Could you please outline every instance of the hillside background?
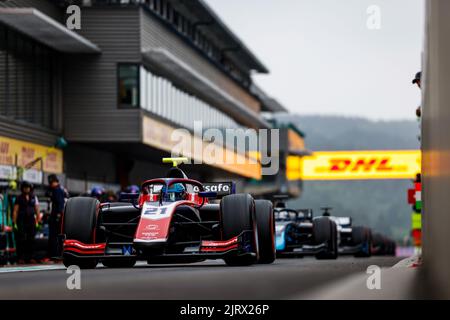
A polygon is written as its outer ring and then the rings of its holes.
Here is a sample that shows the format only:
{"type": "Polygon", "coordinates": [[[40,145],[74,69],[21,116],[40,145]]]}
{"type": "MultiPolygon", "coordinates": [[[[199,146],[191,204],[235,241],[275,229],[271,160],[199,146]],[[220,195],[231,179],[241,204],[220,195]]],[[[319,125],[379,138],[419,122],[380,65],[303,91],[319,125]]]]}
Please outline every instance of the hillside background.
{"type": "MultiPolygon", "coordinates": [[[[406,190],[412,186],[412,182],[408,180],[368,180],[364,181],[304,181],[304,193],[301,198],[290,201],[290,205],[299,208],[313,208],[316,215],[320,213],[320,206],[333,206],[333,214],[353,217],[354,223],[371,226],[373,230],[381,232],[400,241],[409,235],[411,207],[406,203],[406,190]]],[[[371,121],[361,118],[347,118],[335,116],[296,116],[292,121],[296,124],[305,132],[307,148],[313,151],[338,150],[386,150],[419,149],[419,143],[417,137],[419,133],[418,121],[371,121]]]]}

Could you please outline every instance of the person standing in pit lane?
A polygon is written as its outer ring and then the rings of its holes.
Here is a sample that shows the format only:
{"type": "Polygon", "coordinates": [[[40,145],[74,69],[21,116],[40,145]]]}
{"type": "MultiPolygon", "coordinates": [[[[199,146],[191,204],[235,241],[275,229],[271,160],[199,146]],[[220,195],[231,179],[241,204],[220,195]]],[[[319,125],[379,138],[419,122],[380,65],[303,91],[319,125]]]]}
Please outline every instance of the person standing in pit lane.
{"type": "Polygon", "coordinates": [[[51,204],[51,209],[49,221],[49,235],[48,252],[48,256],[52,259],[60,255],[60,249],[58,243],[58,235],[61,229],[62,214],[63,214],[66,198],[69,198],[67,193],[60,184],[58,178],[54,173],[48,176],[49,189],[48,194],[50,198],[51,204]]]}
{"type": "Polygon", "coordinates": [[[36,229],[40,222],[39,205],[38,198],[34,195],[32,183],[24,182],[21,185],[21,194],[16,198],[13,210],[13,221],[16,243],[17,256],[19,264],[22,263],[34,263],[33,259],[33,247],[36,229]]]}

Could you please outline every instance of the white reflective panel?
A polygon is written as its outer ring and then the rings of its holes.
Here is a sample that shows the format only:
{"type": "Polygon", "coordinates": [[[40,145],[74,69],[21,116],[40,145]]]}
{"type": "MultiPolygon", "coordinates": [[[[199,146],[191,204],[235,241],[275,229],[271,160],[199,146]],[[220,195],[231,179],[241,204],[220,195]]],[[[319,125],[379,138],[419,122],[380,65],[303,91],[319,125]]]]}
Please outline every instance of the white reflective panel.
{"type": "Polygon", "coordinates": [[[178,115],[178,104],[177,95],[178,91],[174,86],[173,97],[173,115],[174,121],[178,123],[177,119],[178,115]]]}
{"type": "Polygon", "coordinates": [[[178,104],[179,108],[178,115],[179,122],[180,124],[185,126],[187,121],[187,116],[185,113],[183,102],[183,92],[181,91],[179,91],[178,96],[178,104]]]}
{"type": "Polygon", "coordinates": [[[157,100],[156,83],[156,78],[152,73],[151,78],[151,111],[155,113],[156,112],[157,100]]]}
{"type": "Polygon", "coordinates": [[[153,112],[156,113],[157,113],[158,109],[158,77],[154,76],[153,79],[153,90],[152,88],[153,94],[153,112]]]}
{"type": "Polygon", "coordinates": [[[184,125],[182,126],[187,126],[187,124],[189,121],[189,114],[185,112],[184,96],[184,92],[180,91],[179,94],[179,101],[180,115],[179,113],[180,119],[180,124],[184,125]]]}
{"type": "Polygon", "coordinates": [[[168,88],[168,94],[167,98],[168,110],[168,120],[169,118],[172,122],[174,120],[173,113],[173,106],[172,102],[173,88],[171,83],[169,81],[168,88]]]}
{"type": "Polygon", "coordinates": [[[208,105],[207,104],[208,116],[209,114],[208,121],[208,126],[211,128],[216,128],[215,121],[215,113],[213,109],[208,105]]]}
{"type": "Polygon", "coordinates": [[[217,109],[200,99],[181,90],[174,86],[172,82],[164,78],[156,76],[141,66],[140,73],[140,91],[141,107],[151,111],[171,121],[180,126],[193,129],[194,121],[202,121],[204,129],[211,128],[225,129],[226,128],[242,128],[239,124],[225,113],[217,109]]]}
{"type": "Polygon", "coordinates": [[[177,89],[175,93],[175,119],[176,123],[181,124],[180,122],[181,118],[181,111],[182,113],[180,102],[180,91],[177,89]]]}
{"type": "Polygon", "coordinates": [[[176,97],[176,113],[175,118],[176,116],[177,123],[181,125],[182,123],[182,106],[181,91],[177,90],[176,97]]]}
{"type": "Polygon", "coordinates": [[[181,125],[184,124],[185,119],[184,116],[183,103],[183,99],[182,92],[180,91],[178,91],[177,98],[178,101],[177,102],[178,107],[177,114],[178,123],[181,125]]]}
{"type": "Polygon", "coordinates": [[[201,116],[200,109],[199,107],[192,107],[191,105],[191,111],[192,109],[195,115],[194,120],[195,121],[201,120],[201,116]]]}
{"type": "Polygon", "coordinates": [[[198,106],[198,120],[201,121],[202,121],[203,126],[207,125],[208,122],[206,113],[205,104],[203,102],[199,101],[198,106]]]}
{"type": "Polygon", "coordinates": [[[210,120],[208,116],[208,109],[205,103],[200,103],[201,108],[200,108],[199,112],[200,111],[199,117],[203,122],[203,126],[206,128],[210,127],[210,120]]]}
{"type": "Polygon", "coordinates": [[[216,111],[216,126],[221,129],[223,128],[222,118],[217,110],[216,111]]]}
{"type": "Polygon", "coordinates": [[[197,108],[198,116],[198,120],[202,121],[203,128],[205,128],[205,125],[206,127],[208,123],[206,110],[205,105],[206,104],[201,101],[198,101],[197,108]]]}
{"type": "Polygon", "coordinates": [[[220,128],[220,118],[219,114],[216,109],[213,109],[214,117],[214,127],[216,128],[220,128]]]}
{"type": "Polygon", "coordinates": [[[169,117],[170,111],[169,99],[170,91],[170,81],[169,83],[166,79],[165,84],[165,101],[164,116],[168,119],[170,119],[170,115],[169,117]]]}
{"type": "Polygon", "coordinates": [[[186,99],[186,103],[185,110],[188,114],[192,114],[192,118],[189,124],[189,127],[192,128],[193,128],[194,121],[196,120],[196,114],[194,108],[192,108],[190,99],[189,98],[188,94],[185,95],[186,99]]]}
{"type": "Polygon", "coordinates": [[[174,104],[175,100],[175,92],[176,90],[174,86],[170,82],[169,100],[169,115],[171,116],[169,116],[172,120],[173,122],[175,119],[175,108],[174,104]]]}
{"type": "Polygon", "coordinates": [[[184,94],[185,99],[186,103],[183,106],[186,115],[187,114],[189,116],[189,120],[190,119],[188,124],[189,128],[193,128],[194,120],[195,122],[196,116],[194,110],[192,110],[188,101],[188,95],[186,94],[184,94]]]}
{"type": "Polygon", "coordinates": [[[163,115],[164,111],[164,79],[162,78],[160,78],[159,97],[160,95],[159,111],[159,115],[163,115]]]}
{"type": "Polygon", "coordinates": [[[200,121],[204,122],[204,111],[202,103],[198,103],[196,107],[195,108],[197,116],[196,115],[196,120],[199,121],[200,121]]]}
{"type": "Polygon", "coordinates": [[[157,80],[157,114],[160,115],[162,114],[162,78],[158,77],[157,80]]]}
{"type": "Polygon", "coordinates": [[[147,99],[147,84],[146,79],[147,81],[146,72],[146,71],[141,65],[140,70],[140,83],[139,87],[140,93],[140,102],[141,108],[147,109],[147,103],[146,105],[147,99]]]}
{"type": "Polygon", "coordinates": [[[167,90],[168,84],[167,80],[163,78],[162,81],[162,110],[161,115],[165,118],[167,118],[168,109],[167,98],[167,90]]]}

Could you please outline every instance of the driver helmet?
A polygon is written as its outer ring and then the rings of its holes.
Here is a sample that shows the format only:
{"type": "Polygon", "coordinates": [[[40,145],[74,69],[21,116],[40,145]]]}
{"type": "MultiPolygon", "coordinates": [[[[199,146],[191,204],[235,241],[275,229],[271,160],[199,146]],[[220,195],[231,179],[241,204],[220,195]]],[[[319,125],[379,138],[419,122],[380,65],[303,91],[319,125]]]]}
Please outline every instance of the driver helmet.
{"type": "Polygon", "coordinates": [[[166,191],[166,187],[164,185],[163,190],[163,191],[167,196],[167,200],[172,201],[183,200],[185,199],[186,189],[182,183],[174,183],[168,188],[166,193],[166,191]]]}

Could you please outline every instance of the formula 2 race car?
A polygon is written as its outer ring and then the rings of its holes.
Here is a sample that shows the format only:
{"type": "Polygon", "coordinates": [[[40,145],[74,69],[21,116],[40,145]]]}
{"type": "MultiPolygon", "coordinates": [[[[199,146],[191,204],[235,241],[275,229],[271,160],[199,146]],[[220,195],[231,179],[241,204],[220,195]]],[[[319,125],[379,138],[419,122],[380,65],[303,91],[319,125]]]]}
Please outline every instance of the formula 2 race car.
{"type": "Polygon", "coordinates": [[[351,217],[341,217],[331,216],[329,212],[333,209],[329,207],[323,207],[323,216],[327,216],[336,223],[339,236],[339,254],[348,255],[353,255],[356,257],[370,257],[372,250],[372,233],[370,228],[362,226],[352,226],[352,221],[351,217]]]}
{"type": "Polygon", "coordinates": [[[328,217],[319,217],[313,218],[313,213],[312,209],[295,210],[286,208],[284,203],[278,203],[275,208],[276,238],[276,247],[278,255],[294,255],[298,256],[311,255],[315,255],[317,259],[336,259],[338,256],[338,236],[336,223],[328,217]]]}
{"type": "Polygon", "coordinates": [[[163,163],[172,162],[173,166],[165,178],[149,180],[142,183],[140,194],[129,195],[129,203],[108,203],[100,204],[95,198],[77,197],[69,199],[66,205],[63,220],[63,233],[61,237],[63,244],[63,261],[66,266],[77,265],[81,268],[94,268],[100,262],[107,267],[132,267],[138,259],[151,263],[185,263],[202,261],[206,259],[223,259],[228,265],[235,266],[250,265],[256,263],[272,263],[275,259],[275,226],[272,202],[264,200],[254,200],[250,194],[233,194],[233,183],[213,183],[205,184],[189,179],[176,164],[188,160],[184,158],[164,158],[163,163]],[[208,200],[220,198],[220,203],[212,203],[208,200]],[[212,191],[205,190],[221,190],[222,195],[212,191]]]}

